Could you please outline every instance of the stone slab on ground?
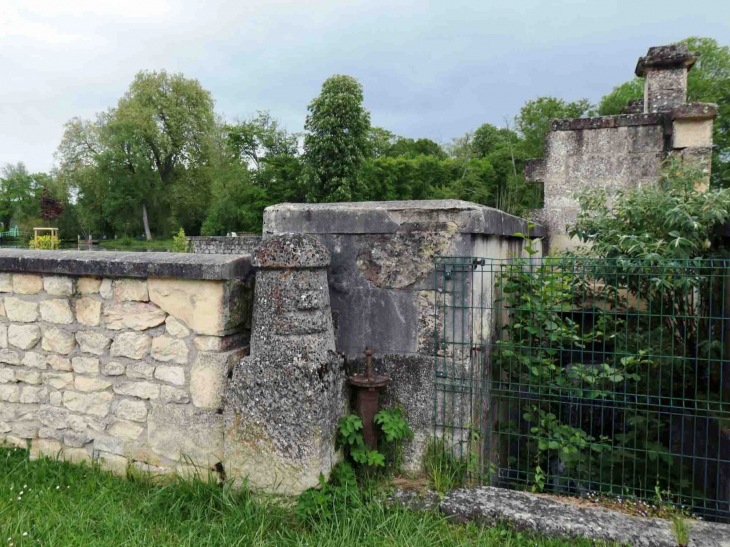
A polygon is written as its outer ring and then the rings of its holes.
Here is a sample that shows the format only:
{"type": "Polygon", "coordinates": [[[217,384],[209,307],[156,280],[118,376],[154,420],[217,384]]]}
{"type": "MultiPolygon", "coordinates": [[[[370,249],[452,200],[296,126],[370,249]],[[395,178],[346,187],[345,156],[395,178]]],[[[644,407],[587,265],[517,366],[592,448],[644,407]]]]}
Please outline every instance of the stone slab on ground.
{"type": "MultiPolygon", "coordinates": [[[[546,536],[564,538],[585,537],[591,539],[609,541],[641,547],[677,547],[677,541],[671,529],[671,524],[668,520],[636,517],[599,507],[588,506],[568,501],[562,502],[546,496],[492,487],[479,487],[472,489],[461,489],[449,492],[440,504],[441,511],[458,521],[474,521],[488,525],[510,522],[516,529],[533,531],[546,536]]],[[[730,525],[711,523],[699,521],[691,521],[689,546],[700,547],[730,547],[730,525]]]]}

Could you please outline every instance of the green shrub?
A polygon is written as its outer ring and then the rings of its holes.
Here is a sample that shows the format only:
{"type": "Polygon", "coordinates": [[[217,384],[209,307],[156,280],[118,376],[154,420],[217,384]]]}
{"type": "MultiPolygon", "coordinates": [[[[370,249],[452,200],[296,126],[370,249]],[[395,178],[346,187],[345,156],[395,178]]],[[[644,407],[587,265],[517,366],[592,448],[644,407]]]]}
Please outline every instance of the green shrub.
{"type": "Polygon", "coordinates": [[[381,450],[370,450],[366,447],[362,433],[363,423],[361,418],[355,414],[342,417],[338,423],[338,430],[337,441],[339,446],[345,448],[347,456],[356,464],[363,466],[384,468],[386,464],[386,453],[392,454],[391,463],[398,463],[397,453],[398,455],[397,445],[401,441],[412,437],[412,433],[400,409],[383,409],[374,416],[374,423],[380,426],[380,442],[381,450]]]}
{"type": "Polygon", "coordinates": [[[46,235],[48,236],[36,236],[30,240],[30,249],[39,250],[51,250],[59,248],[59,242],[57,236],[46,235]]]}
{"type": "Polygon", "coordinates": [[[173,241],[171,251],[177,253],[185,253],[189,252],[188,244],[184,230],[181,226],[177,235],[173,237],[173,241]]]}

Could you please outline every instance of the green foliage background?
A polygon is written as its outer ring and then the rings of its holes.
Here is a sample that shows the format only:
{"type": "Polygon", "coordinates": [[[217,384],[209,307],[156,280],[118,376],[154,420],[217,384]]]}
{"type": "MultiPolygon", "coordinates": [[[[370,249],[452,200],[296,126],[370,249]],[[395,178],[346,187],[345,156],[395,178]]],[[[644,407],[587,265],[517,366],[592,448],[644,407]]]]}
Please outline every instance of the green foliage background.
{"type": "MultiPolygon", "coordinates": [[[[17,224],[26,234],[33,225],[46,225],[39,220],[39,197],[44,187],[64,206],[64,212],[54,222],[63,238],[74,239],[78,236],[169,238],[181,228],[189,235],[261,231],[263,210],[274,203],[458,198],[486,205],[518,215],[541,204],[541,190],[523,180],[524,160],[542,156],[543,139],[553,118],[618,114],[628,100],[641,97],[644,83],[638,78],[617,86],[595,106],[585,99],[570,101],[553,97],[539,97],[526,103],[514,119],[500,127],[485,122],[464,135],[441,144],[425,138],[406,138],[370,124],[370,114],[363,105],[365,91],[357,80],[347,75],[335,75],[324,81],[320,94],[309,103],[303,134],[289,132],[266,110],[248,118],[230,121],[215,113],[213,96],[196,80],[164,71],[139,73],[116,105],[88,120],[73,118],[67,124],[56,154],[56,167],[49,173],[29,174],[22,163],[5,166],[0,175],[0,221],[6,229],[17,224]]],[[[730,187],[730,49],[709,38],[690,38],[684,41],[701,56],[689,77],[689,101],[717,102],[720,114],[715,124],[715,148],[713,156],[713,187],[730,187]]]]}

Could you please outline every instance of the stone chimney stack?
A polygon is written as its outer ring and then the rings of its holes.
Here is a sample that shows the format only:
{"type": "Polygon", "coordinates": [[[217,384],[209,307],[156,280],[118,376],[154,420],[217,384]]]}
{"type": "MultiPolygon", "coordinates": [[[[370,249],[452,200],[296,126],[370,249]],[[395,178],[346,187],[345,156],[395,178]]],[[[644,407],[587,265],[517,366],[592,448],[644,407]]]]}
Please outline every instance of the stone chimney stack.
{"type": "Polygon", "coordinates": [[[646,56],[639,58],[635,72],[637,76],[645,78],[644,102],[644,113],[667,112],[684,105],[687,98],[687,74],[697,60],[698,53],[689,50],[685,44],[675,44],[666,46],[650,47],[646,56]]]}

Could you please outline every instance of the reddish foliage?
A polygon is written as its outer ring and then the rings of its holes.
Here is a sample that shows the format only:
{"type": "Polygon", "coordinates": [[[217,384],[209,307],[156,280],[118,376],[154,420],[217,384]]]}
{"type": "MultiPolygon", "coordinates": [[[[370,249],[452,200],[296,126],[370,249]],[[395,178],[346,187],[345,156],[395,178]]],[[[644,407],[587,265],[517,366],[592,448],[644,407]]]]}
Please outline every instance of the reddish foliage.
{"type": "Polygon", "coordinates": [[[52,196],[48,190],[44,186],[40,200],[40,217],[45,220],[53,220],[59,217],[65,207],[56,198],[52,196]]]}

